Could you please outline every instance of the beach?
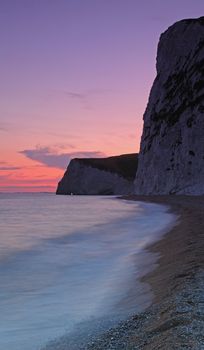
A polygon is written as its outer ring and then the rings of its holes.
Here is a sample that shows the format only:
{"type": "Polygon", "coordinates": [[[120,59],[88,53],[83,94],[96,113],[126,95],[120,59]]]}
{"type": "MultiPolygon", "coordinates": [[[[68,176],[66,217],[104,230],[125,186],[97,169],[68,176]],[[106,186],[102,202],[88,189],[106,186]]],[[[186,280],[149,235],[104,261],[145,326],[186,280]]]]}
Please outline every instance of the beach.
{"type": "Polygon", "coordinates": [[[1,214],[6,224],[2,221],[0,274],[1,278],[1,327],[0,348],[12,350],[42,349],[64,350],[143,349],[147,350],[160,349],[204,349],[204,295],[203,251],[204,245],[204,197],[176,196],[168,196],[146,197],[138,196],[120,197],[124,200],[109,197],[65,196],[57,196],[45,194],[1,195],[1,214]]]}
{"type": "Polygon", "coordinates": [[[149,202],[167,205],[170,207],[170,211],[178,216],[178,222],[161,240],[148,247],[149,251],[159,254],[158,265],[156,269],[142,278],[143,282],[150,284],[154,297],[152,305],[143,312],[122,323],[117,327],[110,330],[95,340],[89,342],[87,346],[82,348],[89,350],[118,349],[142,349],[146,350],[161,349],[204,349],[204,272],[203,268],[204,262],[204,197],[198,196],[130,196],[121,198],[137,201],[149,202]]]}

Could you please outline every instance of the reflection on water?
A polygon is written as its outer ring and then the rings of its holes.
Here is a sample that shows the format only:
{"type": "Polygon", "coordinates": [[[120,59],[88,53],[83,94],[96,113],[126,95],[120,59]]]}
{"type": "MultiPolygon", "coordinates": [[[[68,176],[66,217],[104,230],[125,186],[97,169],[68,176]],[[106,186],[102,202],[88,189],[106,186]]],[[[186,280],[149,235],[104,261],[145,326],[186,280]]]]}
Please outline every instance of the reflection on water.
{"type": "Polygon", "coordinates": [[[167,212],[164,206],[123,201],[110,197],[57,196],[49,194],[0,194],[0,279],[1,283],[0,294],[0,349],[19,350],[34,350],[46,344],[50,340],[62,335],[66,332],[74,331],[81,322],[87,325],[93,319],[103,318],[117,320],[143,308],[148,305],[151,300],[151,294],[147,293],[148,289],[137,281],[138,276],[146,272],[154,260],[151,254],[144,253],[143,249],[146,244],[156,239],[167,226],[172,222],[173,216],[167,212]],[[135,282],[133,303],[129,291],[133,278],[135,282]]]}

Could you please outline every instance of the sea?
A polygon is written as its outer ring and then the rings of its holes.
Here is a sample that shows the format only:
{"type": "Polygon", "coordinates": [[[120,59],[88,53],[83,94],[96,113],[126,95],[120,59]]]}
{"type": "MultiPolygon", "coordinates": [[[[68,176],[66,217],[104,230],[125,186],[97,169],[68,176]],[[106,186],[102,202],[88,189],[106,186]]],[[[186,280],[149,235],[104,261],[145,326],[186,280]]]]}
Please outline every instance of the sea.
{"type": "Polygon", "coordinates": [[[142,311],[151,304],[153,296],[151,288],[148,284],[141,281],[141,277],[157,267],[159,255],[148,251],[148,245],[160,239],[174,223],[176,219],[166,206],[155,204],[123,200],[112,196],[57,196],[51,193],[0,193],[0,350],[79,349],[80,344],[113,326],[134,314],[142,311]]]}

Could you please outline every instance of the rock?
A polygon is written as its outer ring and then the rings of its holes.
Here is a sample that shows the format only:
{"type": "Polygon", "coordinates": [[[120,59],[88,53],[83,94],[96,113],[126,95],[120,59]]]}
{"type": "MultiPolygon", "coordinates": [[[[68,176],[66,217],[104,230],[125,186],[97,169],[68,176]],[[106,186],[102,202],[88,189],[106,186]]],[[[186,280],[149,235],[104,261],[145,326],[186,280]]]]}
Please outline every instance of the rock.
{"type": "Polygon", "coordinates": [[[189,19],[180,21],[171,26],[168,30],[161,35],[158,47],[157,60],[157,75],[150,93],[149,101],[144,116],[144,124],[141,142],[138,168],[135,181],[135,194],[190,194],[195,195],[204,194],[204,17],[196,19],[189,19]]]}
{"type": "Polygon", "coordinates": [[[129,194],[134,192],[134,182],[137,166],[137,154],[127,154],[129,155],[124,155],[106,158],[78,159],[72,159],[61,181],[59,182],[56,193],[59,194],[94,195],[110,195],[129,194]]]}

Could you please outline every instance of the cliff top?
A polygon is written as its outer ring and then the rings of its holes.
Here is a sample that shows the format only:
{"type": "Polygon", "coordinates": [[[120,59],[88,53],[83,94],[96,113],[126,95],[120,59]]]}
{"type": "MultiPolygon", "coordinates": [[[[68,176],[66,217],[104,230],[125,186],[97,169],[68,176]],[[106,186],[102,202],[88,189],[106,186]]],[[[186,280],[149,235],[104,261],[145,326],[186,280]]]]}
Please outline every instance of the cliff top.
{"type": "Polygon", "coordinates": [[[71,162],[76,161],[88,166],[102,170],[107,171],[114,173],[116,173],[125,178],[131,180],[133,180],[135,177],[138,161],[138,156],[137,152],[132,154],[126,154],[117,156],[113,156],[105,158],[76,158],[72,160],[71,161],[71,162]]]}

